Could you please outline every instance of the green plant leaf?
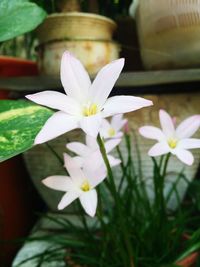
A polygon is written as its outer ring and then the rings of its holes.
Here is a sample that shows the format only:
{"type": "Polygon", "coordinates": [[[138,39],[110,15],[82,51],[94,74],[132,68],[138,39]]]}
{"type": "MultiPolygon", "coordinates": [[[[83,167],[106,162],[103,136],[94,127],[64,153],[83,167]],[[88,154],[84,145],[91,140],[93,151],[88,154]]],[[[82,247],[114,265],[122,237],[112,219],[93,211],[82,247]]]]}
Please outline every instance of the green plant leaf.
{"type": "Polygon", "coordinates": [[[0,3],[0,42],[8,40],[25,33],[30,31],[36,28],[44,19],[46,15],[46,12],[41,8],[34,3],[29,2],[29,0],[1,0],[0,3]]]}
{"type": "Polygon", "coordinates": [[[48,118],[53,114],[52,110],[31,103],[31,102],[24,100],[1,100],[0,103],[0,162],[1,162],[18,154],[25,151],[33,146],[34,140],[37,134],[40,130],[48,118]]]}
{"type": "Polygon", "coordinates": [[[182,260],[194,252],[198,251],[200,248],[200,242],[198,242],[190,246],[187,250],[182,253],[180,257],[176,260],[177,262],[182,260]]]}

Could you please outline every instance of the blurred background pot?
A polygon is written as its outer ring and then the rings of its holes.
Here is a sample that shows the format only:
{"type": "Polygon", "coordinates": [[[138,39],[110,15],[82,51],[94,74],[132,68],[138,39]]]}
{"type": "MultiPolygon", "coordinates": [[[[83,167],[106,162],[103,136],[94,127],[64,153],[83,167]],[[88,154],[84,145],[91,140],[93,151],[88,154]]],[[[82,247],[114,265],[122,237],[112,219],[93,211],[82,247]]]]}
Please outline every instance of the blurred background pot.
{"type": "Polygon", "coordinates": [[[70,40],[68,41],[55,41],[51,43],[47,43],[38,47],[39,57],[39,64],[40,72],[45,75],[55,75],[59,76],[60,70],[60,60],[64,51],[68,50],[74,54],[83,64],[87,70],[90,75],[96,74],[103,66],[114,60],[118,58],[119,52],[119,45],[113,42],[109,41],[104,41],[82,40],[70,40]]]}
{"type": "Polygon", "coordinates": [[[38,28],[37,33],[39,41],[39,62],[41,73],[48,75],[59,75],[61,54],[67,49],[77,56],[85,66],[90,74],[94,74],[103,66],[113,60],[117,59],[119,56],[119,46],[112,41],[112,36],[116,28],[116,23],[112,20],[106,17],[94,14],[77,12],[70,12],[66,13],[49,15],[42,25],[38,28]]]}
{"type": "Polygon", "coordinates": [[[138,0],[133,2],[130,11],[131,15],[136,18],[137,28],[140,45],[141,55],[144,67],[147,69],[166,69],[194,67],[200,67],[200,61],[199,55],[200,51],[200,0],[178,0],[174,1],[168,0],[138,0]]]}

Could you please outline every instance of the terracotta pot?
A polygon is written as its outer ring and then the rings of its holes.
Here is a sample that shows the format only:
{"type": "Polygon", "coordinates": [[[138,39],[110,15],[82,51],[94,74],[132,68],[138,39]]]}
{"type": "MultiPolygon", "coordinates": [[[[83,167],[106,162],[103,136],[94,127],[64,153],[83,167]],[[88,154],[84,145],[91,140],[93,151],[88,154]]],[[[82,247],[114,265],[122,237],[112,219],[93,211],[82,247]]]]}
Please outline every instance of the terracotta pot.
{"type": "Polygon", "coordinates": [[[0,77],[7,77],[26,76],[33,76],[38,74],[38,69],[36,63],[32,61],[13,57],[1,56],[0,57],[0,77]]]}
{"type": "MultiPolygon", "coordinates": [[[[34,203],[31,193],[32,183],[28,179],[26,170],[22,160],[21,156],[17,156],[0,164],[0,172],[3,182],[0,188],[0,224],[1,222],[0,231],[1,231],[0,236],[1,243],[0,244],[0,263],[4,266],[11,266],[12,259],[20,245],[12,242],[3,244],[3,241],[13,240],[26,235],[32,226],[33,222],[33,203],[34,203]]],[[[0,77],[36,75],[38,72],[36,63],[31,61],[10,57],[0,56],[0,77]]],[[[0,89],[0,100],[9,98],[9,91],[0,89]]]]}
{"type": "Polygon", "coordinates": [[[95,14],[76,12],[71,12],[67,13],[57,14],[50,15],[38,29],[37,33],[40,45],[38,49],[39,53],[39,59],[40,73],[48,75],[59,75],[61,55],[66,50],[70,51],[80,59],[88,71],[90,75],[97,73],[100,68],[111,61],[117,59],[119,56],[119,47],[116,43],[112,42],[112,35],[116,28],[116,23],[110,19],[95,14]]]}
{"type": "Polygon", "coordinates": [[[199,67],[200,63],[199,55],[200,51],[200,0],[178,0],[174,1],[168,0],[137,0],[138,4],[137,8],[131,8],[132,15],[136,14],[137,28],[140,44],[141,55],[145,69],[169,69],[176,68],[199,67]]]}

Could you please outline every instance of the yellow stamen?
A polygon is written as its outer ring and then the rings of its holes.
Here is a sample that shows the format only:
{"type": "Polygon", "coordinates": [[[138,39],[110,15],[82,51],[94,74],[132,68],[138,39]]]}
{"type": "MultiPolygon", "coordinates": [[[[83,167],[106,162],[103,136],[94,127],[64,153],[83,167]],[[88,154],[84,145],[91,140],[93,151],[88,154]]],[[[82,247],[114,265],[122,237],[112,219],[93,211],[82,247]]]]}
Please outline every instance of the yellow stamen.
{"type": "Polygon", "coordinates": [[[82,183],[81,188],[82,191],[86,192],[90,191],[91,188],[89,183],[87,182],[89,181],[86,181],[82,183]]]}
{"type": "Polygon", "coordinates": [[[83,108],[83,115],[85,116],[89,116],[97,114],[98,110],[98,108],[96,104],[92,104],[88,106],[83,108]]]}
{"type": "Polygon", "coordinates": [[[168,141],[168,145],[171,146],[169,147],[173,149],[176,148],[177,144],[178,143],[176,139],[170,138],[168,141]]]}
{"type": "Polygon", "coordinates": [[[116,132],[114,128],[110,128],[108,131],[109,138],[110,137],[111,137],[115,136],[116,132]]]}

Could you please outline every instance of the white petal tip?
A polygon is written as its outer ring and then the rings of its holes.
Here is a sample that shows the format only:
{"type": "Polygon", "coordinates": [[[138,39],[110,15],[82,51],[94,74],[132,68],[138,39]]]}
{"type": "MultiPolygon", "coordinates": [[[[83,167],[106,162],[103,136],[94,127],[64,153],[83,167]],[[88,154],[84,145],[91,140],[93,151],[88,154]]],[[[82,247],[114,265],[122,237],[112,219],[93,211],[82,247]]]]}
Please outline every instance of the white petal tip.
{"type": "Polygon", "coordinates": [[[191,166],[193,165],[194,161],[194,159],[191,161],[184,162],[186,165],[191,166]]]}
{"type": "Polygon", "coordinates": [[[39,133],[36,137],[34,141],[34,145],[38,145],[44,143],[45,141],[44,142],[40,136],[39,135],[38,137],[39,133]]]}
{"type": "Polygon", "coordinates": [[[95,213],[89,213],[87,212],[88,215],[93,218],[95,217],[95,213]]]}
{"type": "Polygon", "coordinates": [[[66,208],[61,205],[58,205],[57,209],[58,207],[58,210],[64,210],[62,209],[66,208]]]}
{"type": "Polygon", "coordinates": [[[48,186],[47,183],[48,185],[47,180],[48,179],[44,179],[40,182],[46,186],[48,186]]]}
{"type": "Polygon", "coordinates": [[[154,104],[152,103],[154,102],[150,100],[146,100],[146,106],[153,106],[154,104]]]}
{"type": "Polygon", "coordinates": [[[70,51],[66,51],[63,53],[63,57],[70,57],[68,58],[73,57],[75,56],[70,52],[70,51]]]}
{"type": "Polygon", "coordinates": [[[32,101],[33,97],[33,95],[31,94],[29,95],[24,96],[27,98],[27,99],[32,101]]]}

